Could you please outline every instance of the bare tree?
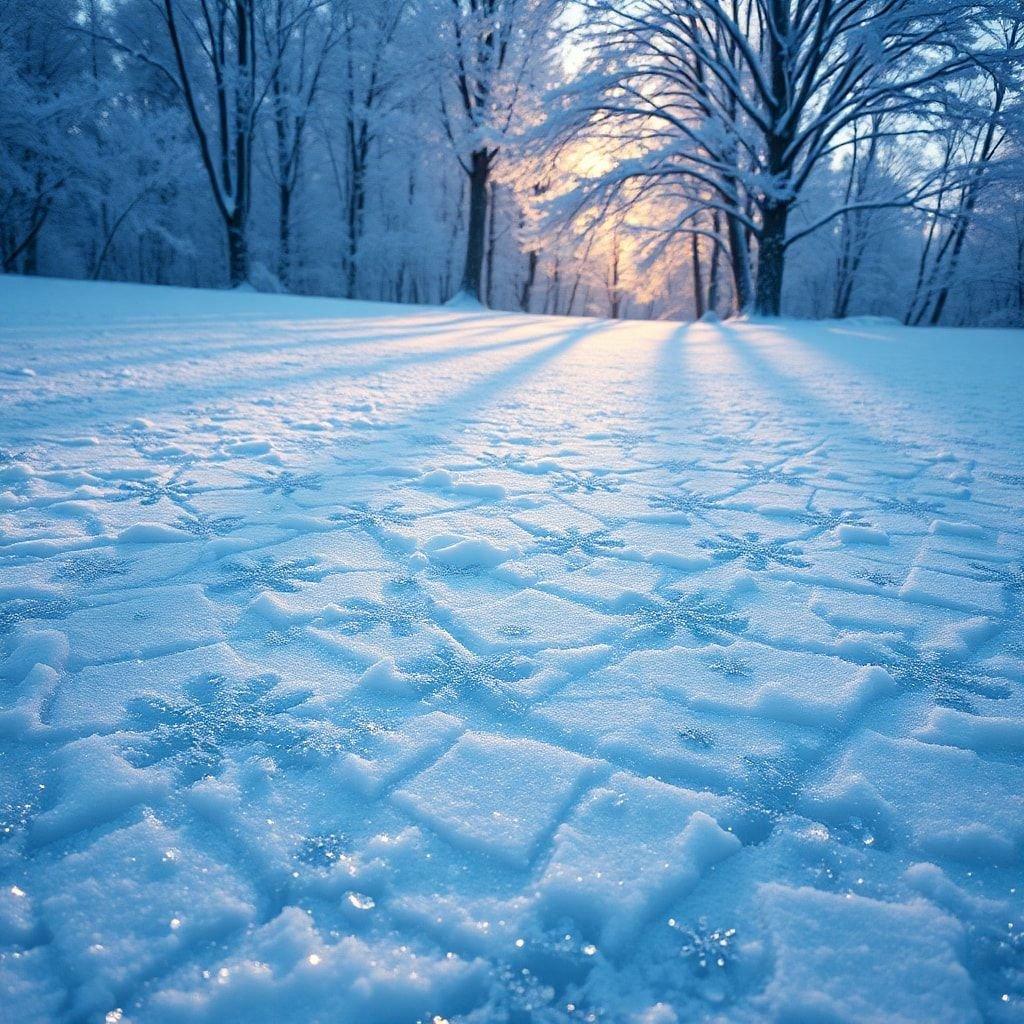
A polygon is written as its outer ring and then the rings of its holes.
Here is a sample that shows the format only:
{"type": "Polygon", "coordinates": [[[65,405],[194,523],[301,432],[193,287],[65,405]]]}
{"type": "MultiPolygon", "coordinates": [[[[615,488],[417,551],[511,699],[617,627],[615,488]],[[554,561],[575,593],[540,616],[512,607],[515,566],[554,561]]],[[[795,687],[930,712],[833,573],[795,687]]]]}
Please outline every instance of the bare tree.
{"type": "Polygon", "coordinates": [[[75,133],[76,121],[93,105],[95,89],[82,77],[87,68],[87,55],[81,46],[82,38],[65,30],[57,0],[45,0],[25,6],[9,1],[0,4],[0,266],[5,273],[20,269],[27,274],[37,272],[39,240],[57,201],[73,178],[82,174],[83,154],[75,133]]]}
{"type": "Polygon", "coordinates": [[[328,58],[339,39],[337,8],[324,0],[268,0],[263,5],[260,27],[264,51],[270,70],[269,78],[270,106],[274,136],[274,155],[270,163],[278,195],[278,245],[277,278],[286,289],[291,286],[292,258],[292,205],[300,174],[312,109],[322,87],[328,58]]]}
{"type": "MultiPolygon", "coordinates": [[[[1009,68],[1003,60],[978,60],[981,76],[965,83],[947,102],[953,115],[947,135],[942,172],[950,202],[944,207],[938,206],[929,219],[928,240],[907,322],[916,324],[926,322],[935,325],[941,321],[983,190],[992,177],[993,166],[1009,136],[1004,115],[1011,96],[1009,68]]],[[[1024,19],[1019,16],[985,23],[994,41],[996,54],[1018,51],[1024,39],[1024,19]]]]}
{"type": "Polygon", "coordinates": [[[979,4],[955,0],[755,0],[584,0],[595,63],[575,87],[573,110],[601,132],[624,134],[642,144],[642,151],[587,186],[590,194],[604,194],[627,183],[656,184],[682,204],[670,233],[708,233],[697,221],[703,209],[718,210],[726,219],[727,237],[718,241],[730,247],[740,305],[748,291],[743,278],[748,239],[757,245],[757,274],[751,306],[762,315],[779,315],[787,248],[802,238],[855,209],[922,205],[938,194],[930,178],[905,183],[899,194],[862,201],[851,196],[795,232],[789,230],[790,213],[813,174],[852,142],[853,126],[860,125],[860,141],[879,133],[880,115],[887,115],[890,133],[898,118],[909,119],[942,102],[942,84],[974,67],[972,20],[979,4]]]}
{"type": "Polygon", "coordinates": [[[246,282],[251,274],[247,230],[251,200],[254,142],[257,115],[266,93],[266,82],[258,87],[256,0],[152,0],[164,38],[159,41],[146,37],[147,21],[120,20],[120,32],[102,35],[106,42],[156,71],[172,84],[180,97],[200,153],[201,162],[226,235],[229,285],[234,288],[246,282]]]}
{"type": "Polygon", "coordinates": [[[341,77],[341,90],[344,101],[343,144],[346,178],[345,211],[346,248],[344,261],[345,295],[355,296],[360,247],[364,229],[367,179],[371,147],[384,127],[389,113],[400,92],[399,86],[405,75],[397,62],[394,48],[399,30],[408,7],[407,0],[341,0],[341,29],[344,49],[341,77]]]}
{"type": "Polygon", "coordinates": [[[491,175],[503,141],[510,128],[523,85],[528,79],[532,65],[545,47],[552,25],[553,0],[434,0],[426,9],[440,46],[439,59],[442,68],[439,92],[444,127],[470,187],[464,267],[459,292],[477,301],[481,300],[491,175]]]}

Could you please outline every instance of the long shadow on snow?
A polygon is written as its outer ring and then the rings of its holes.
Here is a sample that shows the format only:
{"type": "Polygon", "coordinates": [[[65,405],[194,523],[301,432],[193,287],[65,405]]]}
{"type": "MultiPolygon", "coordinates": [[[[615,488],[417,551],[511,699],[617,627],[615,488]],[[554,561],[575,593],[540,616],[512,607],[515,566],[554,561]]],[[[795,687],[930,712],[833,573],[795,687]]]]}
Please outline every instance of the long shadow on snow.
{"type": "MultiPolygon", "coordinates": [[[[520,382],[537,372],[541,367],[569,351],[590,335],[609,328],[615,322],[606,320],[588,322],[566,332],[553,332],[554,336],[562,339],[503,367],[498,371],[468,386],[448,397],[442,402],[421,406],[409,414],[410,419],[432,419],[448,410],[458,413],[458,419],[445,417],[445,425],[449,430],[464,426],[467,420],[465,413],[485,406],[501,394],[510,390],[520,382]]],[[[546,335],[531,341],[543,340],[546,335]]]]}
{"type": "Polygon", "coordinates": [[[357,379],[409,366],[451,361],[488,352],[534,344],[559,331],[541,335],[462,348],[447,347],[424,353],[411,354],[329,369],[319,368],[288,375],[245,377],[200,384],[190,381],[180,383],[172,381],[157,389],[120,388],[114,393],[103,396],[103,408],[94,411],[95,396],[87,395],[77,400],[65,394],[35,399],[19,406],[23,414],[17,417],[11,409],[11,423],[32,424],[32,414],[45,415],[47,408],[60,404],[64,416],[75,415],[83,423],[85,414],[95,412],[94,424],[120,420],[124,414],[117,410],[126,403],[133,412],[143,411],[149,414],[177,405],[193,407],[204,401],[229,397],[235,393],[245,401],[271,388],[279,399],[286,389],[312,382],[322,384],[328,381],[348,377],[357,379]]]}

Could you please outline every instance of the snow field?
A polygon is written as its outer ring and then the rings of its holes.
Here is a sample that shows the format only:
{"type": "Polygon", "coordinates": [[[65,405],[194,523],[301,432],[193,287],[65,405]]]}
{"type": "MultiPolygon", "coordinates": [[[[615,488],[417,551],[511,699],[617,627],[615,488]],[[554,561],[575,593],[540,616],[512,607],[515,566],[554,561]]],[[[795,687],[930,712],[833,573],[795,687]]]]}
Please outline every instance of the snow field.
{"type": "Polygon", "coordinates": [[[1021,866],[1024,838],[1023,337],[1016,333],[907,330],[876,323],[617,323],[0,277],[0,1018],[25,1021],[608,1021],[1015,1021],[1024,1007],[1021,866]]]}

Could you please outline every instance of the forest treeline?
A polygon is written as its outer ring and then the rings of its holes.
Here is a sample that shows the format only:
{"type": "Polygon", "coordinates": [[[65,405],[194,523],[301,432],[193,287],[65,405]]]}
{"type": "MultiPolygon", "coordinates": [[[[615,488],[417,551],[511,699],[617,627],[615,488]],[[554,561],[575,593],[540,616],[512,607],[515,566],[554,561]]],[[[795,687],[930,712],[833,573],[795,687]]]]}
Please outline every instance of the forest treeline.
{"type": "Polygon", "coordinates": [[[1024,7],[1016,0],[225,0],[0,0],[0,260],[4,272],[218,287],[230,286],[431,304],[460,296],[499,308],[606,316],[696,318],[707,315],[890,316],[910,324],[1024,325],[1024,7]]]}

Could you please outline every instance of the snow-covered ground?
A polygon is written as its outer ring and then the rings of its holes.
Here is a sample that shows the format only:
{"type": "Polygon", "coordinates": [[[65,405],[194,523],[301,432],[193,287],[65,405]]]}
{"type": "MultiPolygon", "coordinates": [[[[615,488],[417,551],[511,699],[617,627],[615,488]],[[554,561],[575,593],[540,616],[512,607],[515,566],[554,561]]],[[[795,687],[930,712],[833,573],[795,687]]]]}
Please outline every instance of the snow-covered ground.
{"type": "Polygon", "coordinates": [[[1010,1022],[1024,1013],[1024,622],[1024,335],[907,329],[868,320],[815,325],[618,323],[0,277],[0,1019],[13,1021],[262,1022],[563,1021],[1010,1022]]]}

